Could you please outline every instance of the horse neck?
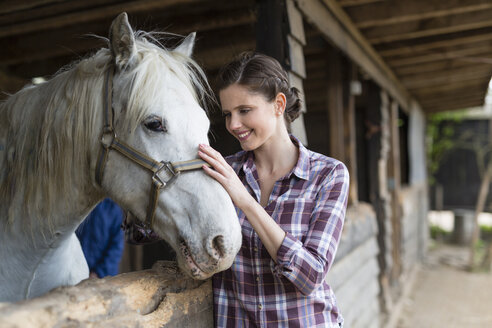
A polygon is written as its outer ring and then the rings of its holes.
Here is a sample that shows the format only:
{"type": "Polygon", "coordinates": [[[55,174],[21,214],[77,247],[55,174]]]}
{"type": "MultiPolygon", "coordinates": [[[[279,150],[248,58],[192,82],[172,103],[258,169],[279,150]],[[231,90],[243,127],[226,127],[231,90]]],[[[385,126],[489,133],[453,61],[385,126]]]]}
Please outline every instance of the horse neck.
{"type": "Polygon", "coordinates": [[[28,220],[18,218],[10,224],[3,220],[0,221],[0,261],[2,265],[0,269],[0,280],[9,282],[8,286],[2,286],[0,293],[0,301],[16,301],[41,295],[55,287],[66,284],[74,284],[87,277],[87,265],[74,232],[76,228],[91,210],[87,208],[83,214],[72,213],[72,217],[60,219],[67,213],[55,213],[56,218],[49,218],[54,222],[64,222],[59,225],[55,224],[49,229],[39,221],[31,220],[30,226],[26,227],[22,224],[28,220]]]}
{"type": "Polygon", "coordinates": [[[3,203],[0,206],[0,212],[2,216],[2,220],[0,220],[0,239],[2,243],[8,239],[17,240],[28,248],[45,248],[43,247],[56,248],[64,240],[70,236],[95,206],[103,197],[96,195],[79,194],[78,201],[69,203],[67,199],[73,199],[74,195],[66,197],[66,201],[61,195],[59,205],[51,212],[49,217],[41,217],[31,208],[27,208],[19,201],[19,197],[14,198],[14,206],[10,207],[3,203]],[[10,221],[3,219],[10,215],[10,221]],[[16,202],[20,206],[15,206],[16,202]]]}

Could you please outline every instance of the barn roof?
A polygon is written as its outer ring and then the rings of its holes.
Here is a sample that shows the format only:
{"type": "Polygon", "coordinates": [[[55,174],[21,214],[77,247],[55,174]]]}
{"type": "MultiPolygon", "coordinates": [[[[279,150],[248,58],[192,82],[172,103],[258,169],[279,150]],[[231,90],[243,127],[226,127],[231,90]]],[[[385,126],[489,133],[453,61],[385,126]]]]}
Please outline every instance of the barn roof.
{"type": "MultiPolygon", "coordinates": [[[[372,60],[381,61],[386,75],[391,75],[395,85],[417,101],[426,113],[457,109],[482,105],[492,71],[492,1],[485,0],[296,0],[299,6],[314,1],[319,2],[328,10],[367,47],[365,51],[373,53],[372,60]]],[[[63,65],[102,45],[101,41],[88,36],[92,34],[106,36],[111,20],[123,10],[129,13],[131,24],[145,30],[162,29],[183,34],[198,30],[198,57],[207,69],[212,71],[222,64],[226,58],[239,51],[254,48],[255,1],[203,0],[95,0],[74,1],[54,0],[5,0],[0,7],[0,85],[3,79],[9,78],[10,91],[14,91],[29,78],[53,74],[63,65]]],[[[315,46],[308,43],[304,51],[313,54],[315,46]]]]}

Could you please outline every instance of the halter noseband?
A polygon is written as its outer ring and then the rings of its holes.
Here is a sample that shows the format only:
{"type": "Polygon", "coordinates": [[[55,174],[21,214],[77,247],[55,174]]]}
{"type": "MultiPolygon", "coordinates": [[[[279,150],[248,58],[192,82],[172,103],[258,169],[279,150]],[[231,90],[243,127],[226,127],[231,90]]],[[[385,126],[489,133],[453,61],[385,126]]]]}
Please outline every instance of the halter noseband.
{"type": "Polygon", "coordinates": [[[181,172],[201,169],[203,165],[209,165],[205,161],[198,159],[176,162],[157,161],[149,157],[123,142],[118,139],[113,127],[114,111],[112,104],[112,84],[114,72],[114,68],[112,65],[108,70],[105,77],[104,94],[104,109],[103,116],[104,124],[101,139],[102,148],[100,150],[99,157],[96,166],[95,177],[98,184],[102,187],[102,182],[104,170],[107,161],[109,150],[113,149],[139,165],[152,172],[152,181],[150,197],[147,210],[146,224],[153,226],[156,207],[160,191],[174,181],[181,172]]]}

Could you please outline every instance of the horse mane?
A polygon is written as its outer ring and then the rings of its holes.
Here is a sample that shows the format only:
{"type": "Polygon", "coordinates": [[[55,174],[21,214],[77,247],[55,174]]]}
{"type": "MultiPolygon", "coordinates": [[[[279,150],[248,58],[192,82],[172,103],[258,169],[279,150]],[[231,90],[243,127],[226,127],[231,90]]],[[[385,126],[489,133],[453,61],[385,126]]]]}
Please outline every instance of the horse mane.
{"type": "MultiPolygon", "coordinates": [[[[87,178],[91,173],[89,151],[96,143],[99,148],[99,139],[102,129],[102,118],[97,112],[103,110],[103,94],[104,74],[113,61],[109,48],[103,48],[92,56],[63,68],[48,81],[37,86],[28,86],[0,103],[0,118],[3,126],[7,131],[0,132],[0,142],[3,137],[3,155],[0,159],[0,183],[0,196],[8,208],[7,222],[12,223],[14,219],[14,209],[20,206],[26,211],[20,214],[46,222],[47,226],[54,227],[49,216],[61,206],[67,206],[66,202],[77,202],[79,197],[74,192],[74,186],[84,188],[94,182],[94,176],[87,182],[87,178]],[[70,194],[72,199],[66,199],[70,194]]],[[[145,99],[153,99],[160,91],[156,82],[161,77],[162,68],[170,70],[183,81],[198,102],[205,109],[215,99],[202,69],[189,57],[165,48],[152,33],[137,31],[135,35],[138,54],[138,63],[121,74],[123,84],[128,91],[127,109],[119,120],[133,131],[148,113],[149,108],[137,105],[145,99]]]]}

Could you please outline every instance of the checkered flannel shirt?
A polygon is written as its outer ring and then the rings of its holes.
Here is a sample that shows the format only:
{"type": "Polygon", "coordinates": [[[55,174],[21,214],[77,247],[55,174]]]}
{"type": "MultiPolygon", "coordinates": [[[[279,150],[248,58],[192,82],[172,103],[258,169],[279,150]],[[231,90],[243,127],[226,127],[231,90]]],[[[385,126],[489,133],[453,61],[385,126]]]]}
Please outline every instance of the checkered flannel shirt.
{"type": "MultiPolygon", "coordinates": [[[[237,209],[238,218],[242,227],[242,246],[231,268],[213,276],[214,308],[215,326],[222,327],[338,327],[344,323],[333,292],[324,279],[333,262],[342,231],[346,209],[349,181],[348,172],[344,164],[336,160],[308,150],[296,138],[290,137],[299,148],[298,162],[291,172],[276,182],[265,210],[286,232],[286,236],[277,254],[277,263],[274,262],[242,211],[237,209]]],[[[227,159],[253,197],[260,200],[260,188],[253,153],[241,151],[227,159]]]]}

